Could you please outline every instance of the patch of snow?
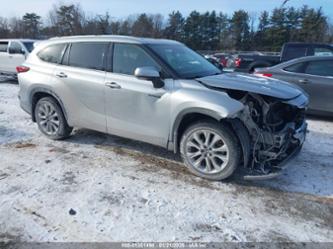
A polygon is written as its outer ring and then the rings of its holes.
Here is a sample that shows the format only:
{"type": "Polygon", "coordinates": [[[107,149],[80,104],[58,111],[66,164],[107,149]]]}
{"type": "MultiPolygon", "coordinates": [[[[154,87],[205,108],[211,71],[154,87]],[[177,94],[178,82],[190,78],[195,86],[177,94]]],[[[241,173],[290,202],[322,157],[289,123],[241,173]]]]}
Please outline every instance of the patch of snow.
{"type": "Polygon", "coordinates": [[[172,154],[154,146],[86,130],[77,130],[71,138],[65,141],[52,141],[42,136],[28,115],[20,109],[17,97],[18,85],[0,84],[0,238],[25,241],[89,242],[130,241],[198,241],[202,242],[221,241],[258,241],[262,242],[301,241],[330,242],[333,237],[332,222],[333,162],[332,158],[333,130],[333,122],[309,120],[310,133],[301,155],[291,162],[285,174],[279,178],[260,183],[210,182],[189,174],[172,154]]]}

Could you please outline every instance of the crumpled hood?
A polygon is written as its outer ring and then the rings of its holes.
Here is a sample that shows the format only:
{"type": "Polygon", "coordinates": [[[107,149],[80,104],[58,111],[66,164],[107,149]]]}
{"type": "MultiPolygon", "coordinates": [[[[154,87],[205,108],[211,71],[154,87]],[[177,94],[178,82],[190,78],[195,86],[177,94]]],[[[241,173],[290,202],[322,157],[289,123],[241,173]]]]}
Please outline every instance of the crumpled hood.
{"type": "Polygon", "coordinates": [[[219,75],[209,76],[197,79],[197,80],[206,85],[210,87],[225,89],[240,90],[269,96],[278,98],[283,100],[287,100],[295,98],[303,93],[300,89],[286,82],[274,79],[262,77],[255,76],[247,74],[235,73],[226,73],[219,75]]]}

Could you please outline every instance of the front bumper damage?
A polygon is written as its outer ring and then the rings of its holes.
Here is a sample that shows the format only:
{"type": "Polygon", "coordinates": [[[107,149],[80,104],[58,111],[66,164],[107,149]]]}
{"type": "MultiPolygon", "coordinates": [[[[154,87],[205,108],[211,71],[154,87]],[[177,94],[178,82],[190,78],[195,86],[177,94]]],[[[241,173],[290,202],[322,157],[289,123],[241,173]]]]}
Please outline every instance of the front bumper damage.
{"type": "MultiPolygon", "coordinates": [[[[280,158],[280,160],[277,160],[275,164],[271,166],[271,167],[270,171],[265,174],[261,171],[256,172],[252,170],[248,170],[244,172],[248,173],[244,175],[244,180],[266,180],[274,178],[282,174],[284,170],[285,169],[289,166],[288,163],[297,156],[300,152],[303,146],[306,137],[307,131],[307,123],[305,122],[304,121],[303,125],[296,130],[291,134],[291,138],[289,146],[286,151],[285,155],[280,158]]],[[[281,136],[276,136],[276,138],[280,138],[281,136]]],[[[281,135],[284,137],[285,137],[285,135],[281,135]]]]}
{"type": "Polygon", "coordinates": [[[238,136],[242,146],[244,166],[242,171],[242,175],[245,180],[264,180],[274,178],[281,174],[283,170],[287,167],[289,161],[299,154],[306,138],[307,126],[304,113],[308,102],[307,96],[302,95],[290,101],[280,101],[276,99],[268,98],[258,95],[248,94],[240,100],[244,103],[245,107],[236,120],[232,121],[232,125],[238,136]]]}

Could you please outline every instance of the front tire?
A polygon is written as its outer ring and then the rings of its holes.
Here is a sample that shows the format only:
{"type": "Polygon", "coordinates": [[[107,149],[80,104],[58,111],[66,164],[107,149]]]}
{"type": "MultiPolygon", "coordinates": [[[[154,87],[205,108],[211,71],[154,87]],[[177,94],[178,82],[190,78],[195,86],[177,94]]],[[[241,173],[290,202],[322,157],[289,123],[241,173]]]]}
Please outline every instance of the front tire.
{"type": "Polygon", "coordinates": [[[216,122],[199,122],[187,128],[181,139],[180,148],[181,156],[187,168],[194,174],[200,177],[210,180],[222,180],[231,176],[239,164],[241,156],[241,150],[235,133],[226,125],[216,122]]]}
{"type": "Polygon", "coordinates": [[[62,110],[56,100],[51,97],[44,97],[38,101],[35,107],[35,118],[38,125],[40,131],[49,138],[55,140],[61,140],[69,137],[72,131],[72,127],[69,126],[65,118],[62,110]]]}

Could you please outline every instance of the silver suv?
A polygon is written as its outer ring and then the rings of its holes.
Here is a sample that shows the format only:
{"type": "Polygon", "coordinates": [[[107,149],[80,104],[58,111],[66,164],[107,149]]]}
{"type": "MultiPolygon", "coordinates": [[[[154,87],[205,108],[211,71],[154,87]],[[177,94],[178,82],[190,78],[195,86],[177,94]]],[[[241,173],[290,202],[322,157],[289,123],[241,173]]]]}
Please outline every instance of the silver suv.
{"type": "Polygon", "coordinates": [[[64,139],[70,135],[73,127],[82,127],[141,141],[164,147],[176,153],[180,152],[182,159],[190,171],[199,176],[212,180],[220,180],[231,176],[238,166],[242,166],[249,178],[265,178],[275,176],[282,168],[284,163],[299,152],[305,139],[306,125],[303,113],[308,104],[308,98],[301,90],[287,83],[262,77],[240,74],[224,74],[201,56],[177,41],[115,36],[82,36],[57,38],[42,42],[37,46],[20,69],[19,77],[20,90],[19,95],[21,107],[30,114],[42,133],[52,139],[64,139]]]}

